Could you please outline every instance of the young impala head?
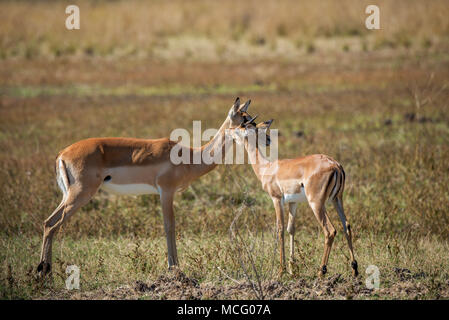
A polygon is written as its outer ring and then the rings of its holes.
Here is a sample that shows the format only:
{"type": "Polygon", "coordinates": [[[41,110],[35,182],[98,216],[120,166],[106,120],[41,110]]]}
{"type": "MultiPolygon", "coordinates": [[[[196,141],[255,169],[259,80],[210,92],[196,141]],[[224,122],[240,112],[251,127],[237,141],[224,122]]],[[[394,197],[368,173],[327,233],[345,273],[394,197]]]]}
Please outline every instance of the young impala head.
{"type": "Polygon", "coordinates": [[[269,146],[271,142],[271,138],[267,132],[273,121],[273,119],[257,124],[253,121],[257,118],[257,114],[255,117],[251,118],[244,122],[239,126],[235,128],[231,129],[231,135],[234,140],[239,144],[243,144],[249,140],[257,144],[259,140],[269,146]]]}

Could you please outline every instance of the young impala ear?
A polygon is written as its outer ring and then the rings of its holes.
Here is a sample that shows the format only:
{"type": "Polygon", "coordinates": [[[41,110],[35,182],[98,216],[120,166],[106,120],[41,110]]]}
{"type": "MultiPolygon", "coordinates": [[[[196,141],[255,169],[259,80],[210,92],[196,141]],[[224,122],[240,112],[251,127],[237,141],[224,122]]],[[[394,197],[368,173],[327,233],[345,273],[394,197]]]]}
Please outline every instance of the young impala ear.
{"type": "Polygon", "coordinates": [[[244,125],[245,127],[251,124],[255,125],[254,124],[254,120],[259,116],[257,115],[255,116],[249,120],[244,123],[244,125]]]}
{"type": "Polygon", "coordinates": [[[249,106],[251,102],[251,100],[248,100],[240,109],[241,112],[247,112],[249,106]]]}
{"type": "Polygon", "coordinates": [[[263,122],[259,123],[256,127],[259,129],[268,129],[271,125],[273,121],[273,119],[263,122]]]}
{"type": "Polygon", "coordinates": [[[232,108],[233,112],[233,114],[234,114],[239,111],[240,105],[240,101],[239,97],[237,97],[234,103],[232,108]]]}

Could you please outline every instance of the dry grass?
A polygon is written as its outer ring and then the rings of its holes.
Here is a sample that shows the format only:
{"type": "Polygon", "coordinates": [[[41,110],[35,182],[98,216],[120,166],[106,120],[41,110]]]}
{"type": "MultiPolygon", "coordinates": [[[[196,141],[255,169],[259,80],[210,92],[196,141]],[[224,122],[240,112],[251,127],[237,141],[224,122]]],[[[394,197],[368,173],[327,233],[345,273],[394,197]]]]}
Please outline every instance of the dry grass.
{"type": "MultiPolygon", "coordinates": [[[[56,13],[64,10],[61,3],[40,2],[28,11],[29,2],[0,3],[0,36],[4,59],[0,61],[0,241],[0,298],[203,298],[253,298],[257,297],[293,299],[366,298],[425,299],[448,298],[449,278],[448,250],[449,118],[448,101],[449,58],[443,42],[432,41],[430,48],[416,44],[432,37],[443,39],[447,31],[446,2],[395,1],[381,2],[385,28],[375,37],[384,50],[373,51],[366,29],[355,35],[363,2],[346,2],[345,12],[333,2],[288,2],[276,6],[266,1],[264,6],[251,2],[161,2],[82,2],[82,31],[68,35],[56,13]],[[201,120],[203,129],[219,127],[236,95],[254,100],[251,108],[264,119],[275,118],[274,127],[280,129],[280,157],[290,157],[314,153],[325,153],[341,161],[348,176],[344,203],[354,231],[356,253],[362,277],[357,281],[351,280],[346,245],[341,232],[337,236],[329,265],[329,277],[320,283],[315,277],[323,244],[322,235],[310,209],[303,205],[298,209],[295,275],[278,278],[276,244],[273,234],[274,216],[272,205],[248,166],[223,166],[197,181],[174,202],[182,273],[167,274],[165,242],[159,201],[156,196],[114,197],[101,192],[70,221],[57,236],[54,249],[54,281],[43,285],[35,281],[33,272],[39,259],[42,223],[59,202],[61,195],[54,180],[54,157],[60,149],[80,139],[93,136],[126,136],[154,138],[166,136],[175,128],[191,129],[193,120],[201,120]],[[231,52],[205,61],[199,53],[194,60],[166,45],[165,60],[154,54],[173,38],[182,38],[172,44],[185,48],[206,40],[231,52]],[[81,292],[63,290],[65,267],[73,263],[81,267],[81,292]],[[365,268],[374,263],[381,271],[381,291],[374,291],[364,288],[365,268]],[[75,47],[74,53],[46,54],[44,48],[53,44],[58,48],[75,47]],[[228,231],[237,214],[241,242],[232,239],[228,231]],[[399,32],[413,38],[411,51],[394,36],[399,32]],[[127,46],[153,54],[115,54],[127,46]],[[232,26],[237,26],[249,20],[236,39],[232,26]],[[354,51],[355,43],[368,42],[368,50],[354,51]],[[286,42],[301,53],[287,57],[286,42]],[[242,242],[253,248],[239,259],[242,242]],[[34,46],[38,47],[28,55],[15,51],[34,46]],[[24,11],[29,19],[14,29],[24,11]],[[273,13],[273,19],[265,19],[265,9],[273,13]],[[323,51],[325,47],[340,48],[337,52],[323,51]],[[93,55],[84,49],[93,44],[93,55]]],[[[336,224],[335,212],[330,208],[331,218],[336,224]]]]}
{"type": "Polygon", "coordinates": [[[149,57],[164,59],[196,59],[231,60],[237,57],[272,56],[285,56],[293,58],[300,52],[311,53],[319,49],[330,49],[327,45],[320,46],[315,43],[319,38],[350,38],[345,45],[330,46],[337,51],[386,48],[397,46],[406,48],[415,47],[429,47],[448,37],[449,29],[449,7],[446,0],[435,0],[430,2],[404,0],[398,1],[377,1],[381,11],[381,30],[372,32],[365,28],[365,8],[371,1],[341,1],[327,0],[318,2],[289,0],[285,1],[256,0],[248,1],[210,1],[204,0],[186,1],[131,1],[74,1],[81,9],[81,30],[69,31],[65,29],[65,4],[57,1],[3,1],[0,5],[0,38],[1,58],[18,56],[31,59],[40,56],[104,56],[120,58],[124,56],[149,57]]]}

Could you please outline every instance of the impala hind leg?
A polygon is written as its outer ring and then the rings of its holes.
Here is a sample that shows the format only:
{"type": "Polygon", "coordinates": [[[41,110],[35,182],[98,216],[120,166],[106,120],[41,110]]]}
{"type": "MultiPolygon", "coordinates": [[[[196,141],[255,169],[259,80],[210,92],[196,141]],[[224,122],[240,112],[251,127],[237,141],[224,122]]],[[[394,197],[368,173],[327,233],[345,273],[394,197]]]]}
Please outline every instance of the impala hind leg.
{"type": "Polygon", "coordinates": [[[290,252],[289,271],[292,275],[293,272],[292,267],[292,263],[294,260],[294,240],[295,228],[294,221],[296,212],[297,204],[298,203],[289,203],[289,216],[287,228],[287,232],[289,233],[290,237],[290,252]]]}
{"type": "Polygon", "coordinates": [[[332,224],[326,212],[325,208],[324,203],[316,203],[312,202],[310,205],[313,211],[316,218],[321,226],[324,233],[325,238],[324,247],[324,251],[320,268],[318,275],[320,277],[324,276],[327,272],[327,265],[332,245],[336,234],[336,230],[332,224]]]}
{"type": "Polygon", "coordinates": [[[277,236],[279,242],[280,258],[280,274],[284,273],[286,269],[285,264],[286,266],[285,260],[284,229],[284,209],[281,200],[277,198],[272,198],[273,201],[276,213],[277,236]]]}
{"type": "Polygon", "coordinates": [[[78,209],[89,201],[93,195],[79,192],[76,188],[72,188],[68,193],[61,203],[49,217],[45,221],[40,262],[37,268],[37,271],[40,277],[42,277],[51,272],[52,250],[53,237],[63,223],[67,221],[76,211],[78,209]]]}
{"type": "Polygon", "coordinates": [[[45,275],[51,271],[52,244],[52,240],[53,234],[50,230],[51,226],[50,225],[51,221],[58,221],[61,217],[61,215],[64,209],[65,201],[65,196],[60,204],[46,220],[44,224],[44,230],[42,248],[40,262],[37,268],[37,272],[42,276],[45,275]]]}
{"type": "Polygon", "coordinates": [[[353,250],[352,239],[352,234],[350,225],[346,218],[343,207],[343,203],[341,197],[337,197],[336,199],[332,201],[334,206],[337,211],[342,224],[345,236],[347,240],[348,245],[350,252],[352,271],[352,273],[354,277],[358,276],[358,265],[356,260],[355,259],[353,250]]]}

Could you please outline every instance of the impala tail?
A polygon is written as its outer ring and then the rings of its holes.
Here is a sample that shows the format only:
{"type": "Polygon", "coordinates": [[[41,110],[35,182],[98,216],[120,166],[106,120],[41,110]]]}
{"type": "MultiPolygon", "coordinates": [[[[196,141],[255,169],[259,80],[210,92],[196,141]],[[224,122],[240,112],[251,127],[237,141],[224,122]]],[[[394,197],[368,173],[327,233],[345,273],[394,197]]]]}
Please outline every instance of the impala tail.
{"type": "Polygon", "coordinates": [[[56,179],[59,187],[63,193],[65,199],[67,195],[69,190],[70,185],[67,170],[67,168],[64,161],[59,156],[56,160],[56,164],[55,168],[56,174],[56,179]]]}

